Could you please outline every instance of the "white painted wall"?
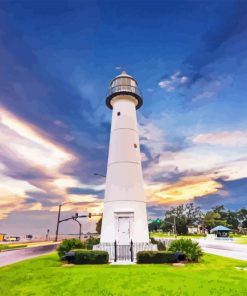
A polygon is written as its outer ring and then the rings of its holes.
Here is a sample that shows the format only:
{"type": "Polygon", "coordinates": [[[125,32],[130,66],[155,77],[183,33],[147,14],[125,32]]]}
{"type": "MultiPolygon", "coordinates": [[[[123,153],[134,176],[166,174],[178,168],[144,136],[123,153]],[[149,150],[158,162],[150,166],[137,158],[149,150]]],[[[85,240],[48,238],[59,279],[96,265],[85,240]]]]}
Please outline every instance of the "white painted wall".
{"type": "Polygon", "coordinates": [[[110,141],[107,172],[102,228],[101,237],[101,243],[113,242],[118,239],[117,232],[117,222],[119,215],[129,215],[130,219],[130,235],[133,242],[149,242],[147,218],[143,184],[139,139],[136,115],[136,101],[132,96],[120,95],[115,97],[112,101],[113,110],[112,115],[112,123],[110,141]],[[120,116],[116,115],[120,111],[120,116]]]}

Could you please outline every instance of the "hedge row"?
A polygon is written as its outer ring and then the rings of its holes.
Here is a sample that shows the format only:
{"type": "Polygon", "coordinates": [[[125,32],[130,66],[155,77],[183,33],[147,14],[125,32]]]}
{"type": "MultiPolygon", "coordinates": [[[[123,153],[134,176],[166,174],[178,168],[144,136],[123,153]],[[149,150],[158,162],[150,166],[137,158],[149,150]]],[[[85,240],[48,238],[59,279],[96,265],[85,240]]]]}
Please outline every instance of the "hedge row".
{"type": "Polygon", "coordinates": [[[141,264],[144,263],[174,263],[177,261],[176,258],[175,253],[171,252],[161,251],[141,251],[137,253],[137,263],[141,264]]]}
{"type": "Polygon", "coordinates": [[[75,250],[71,250],[70,254],[74,254],[74,256],[70,257],[69,261],[70,263],[79,264],[107,264],[109,260],[109,257],[108,252],[104,251],[85,250],[83,249],[73,249],[75,250]]]}

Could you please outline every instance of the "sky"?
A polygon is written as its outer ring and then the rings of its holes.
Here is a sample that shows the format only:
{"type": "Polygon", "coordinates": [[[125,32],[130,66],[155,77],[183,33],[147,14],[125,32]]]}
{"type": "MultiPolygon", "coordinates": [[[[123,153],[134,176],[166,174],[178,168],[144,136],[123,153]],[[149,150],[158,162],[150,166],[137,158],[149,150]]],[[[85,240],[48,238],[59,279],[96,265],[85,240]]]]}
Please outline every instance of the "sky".
{"type": "MultiPolygon", "coordinates": [[[[109,82],[123,70],[137,79],[144,98],[144,104],[137,112],[140,136],[145,193],[149,218],[163,217],[165,210],[172,206],[192,201],[206,210],[221,203],[232,210],[247,206],[247,99],[247,1],[215,1],[64,1],[9,1],[1,0],[0,5],[0,232],[11,234],[45,234],[48,228],[54,233],[58,204],[65,202],[72,202],[62,207],[62,217],[68,217],[77,212],[101,213],[105,179],[93,173],[106,174],[111,118],[111,111],[105,106],[105,97],[109,82]]],[[[62,226],[61,232],[75,232],[75,226],[72,222],[62,226]]],[[[91,220],[83,220],[83,232],[92,228],[91,220]]]]}

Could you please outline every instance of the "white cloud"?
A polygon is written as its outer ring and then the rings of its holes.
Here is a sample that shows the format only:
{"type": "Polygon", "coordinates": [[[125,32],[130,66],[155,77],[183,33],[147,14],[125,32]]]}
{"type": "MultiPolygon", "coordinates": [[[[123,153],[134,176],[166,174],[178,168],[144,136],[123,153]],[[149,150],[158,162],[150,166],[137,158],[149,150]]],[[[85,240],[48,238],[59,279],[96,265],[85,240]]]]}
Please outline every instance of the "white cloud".
{"type": "Polygon", "coordinates": [[[164,150],[164,132],[159,128],[152,122],[145,122],[140,126],[140,130],[141,140],[140,139],[141,144],[143,144],[148,148],[151,153],[159,154],[160,153],[164,150]]]}
{"type": "Polygon", "coordinates": [[[195,102],[203,100],[210,99],[214,97],[219,93],[220,93],[223,88],[227,85],[228,87],[232,82],[232,78],[229,76],[220,76],[213,79],[209,80],[204,77],[203,77],[196,82],[196,89],[198,89],[197,94],[195,94],[192,98],[192,102],[195,102]]]}
{"type": "Polygon", "coordinates": [[[167,79],[161,81],[157,84],[162,88],[165,89],[169,92],[173,91],[179,86],[183,84],[186,84],[188,81],[189,80],[187,76],[183,75],[179,70],[178,72],[176,72],[167,79]]]}
{"type": "Polygon", "coordinates": [[[247,146],[247,130],[236,130],[234,131],[226,131],[216,132],[212,133],[200,134],[194,137],[193,140],[194,143],[203,144],[217,145],[221,146],[234,147],[242,147],[247,146]]]}

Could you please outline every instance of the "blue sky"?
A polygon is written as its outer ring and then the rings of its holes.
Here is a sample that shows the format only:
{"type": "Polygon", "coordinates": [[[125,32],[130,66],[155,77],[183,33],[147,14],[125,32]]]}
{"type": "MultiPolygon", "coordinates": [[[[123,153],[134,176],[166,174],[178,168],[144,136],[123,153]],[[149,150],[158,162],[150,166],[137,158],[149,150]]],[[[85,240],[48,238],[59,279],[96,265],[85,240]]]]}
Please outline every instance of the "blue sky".
{"type": "Polygon", "coordinates": [[[0,231],[14,232],[17,224],[23,229],[38,233],[47,228],[53,229],[58,202],[74,201],[63,210],[65,216],[78,210],[101,211],[104,192],[104,179],[93,176],[94,172],[105,174],[106,170],[111,113],[105,105],[105,95],[110,80],[124,69],[137,79],[144,96],[144,105],[138,112],[146,198],[150,217],[162,216],[167,207],[185,202],[192,201],[206,209],[220,203],[232,209],[246,206],[247,155],[246,83],[247,79],[247,1],[229,1],[1,1],[0,6],[0,217],[0,231]]]}

